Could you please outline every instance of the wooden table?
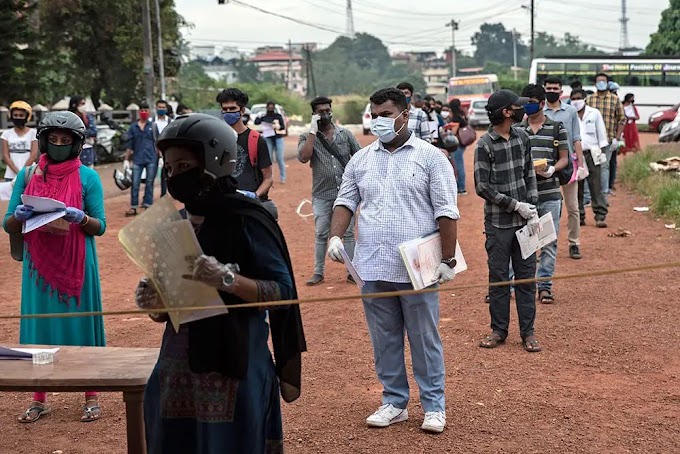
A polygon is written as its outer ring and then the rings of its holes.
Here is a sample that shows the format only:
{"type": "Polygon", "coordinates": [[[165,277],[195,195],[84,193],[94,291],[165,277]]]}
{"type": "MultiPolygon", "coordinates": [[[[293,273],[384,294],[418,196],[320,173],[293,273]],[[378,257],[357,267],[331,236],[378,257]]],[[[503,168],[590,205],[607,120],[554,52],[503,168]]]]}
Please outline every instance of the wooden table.
{"type": "MultiPolygon", "coordinates": [[[[94,347],[63,347],[56,353],[54,363],[46,365],[33,365],[31,361],[21,360],[0,360],[0,391],[29,392],[41,391],[48,392],[83,392],[88,391],[111,392],[122,392],[126,408],[127,443],[129,454],[146,454],[146,449],[143,412],[143,394],[149,377],[157,360],[160,349],[142,348],[94,347]]],[[[53,348],[57,346],[39,346],[46,348],[53,348]]],[[[21,347],[29,348],[34,346],[22,345],[21,347]]]]}

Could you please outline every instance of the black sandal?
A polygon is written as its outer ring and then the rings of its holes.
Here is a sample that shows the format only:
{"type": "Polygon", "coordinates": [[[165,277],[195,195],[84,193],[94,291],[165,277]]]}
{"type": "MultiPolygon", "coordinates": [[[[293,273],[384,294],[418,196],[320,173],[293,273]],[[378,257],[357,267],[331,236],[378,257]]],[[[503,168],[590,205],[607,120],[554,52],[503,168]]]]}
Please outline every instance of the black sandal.
{"type": "Polygon", "coordinates": [[[480,347],[490,349],[498,347],[501,344],[505,342],[505,339],[501,337],[501,335],[495,332],[493,332],[484,338],[479,344],[480,347]]]}
{"type": "Polygon", "coordinates": [[[542,349],[540,344],[538,340],[532,335],[533,336],[528,336],[522,340],[524,350],[528,352],[540,352],[542,349]]]}
{"type": "Polygon", "coordinates": [[[539,302],[543,304],[554,304],[555,300],[553,295],[551,291],[543,289],[545,290],[539,290],[539,302]]]}

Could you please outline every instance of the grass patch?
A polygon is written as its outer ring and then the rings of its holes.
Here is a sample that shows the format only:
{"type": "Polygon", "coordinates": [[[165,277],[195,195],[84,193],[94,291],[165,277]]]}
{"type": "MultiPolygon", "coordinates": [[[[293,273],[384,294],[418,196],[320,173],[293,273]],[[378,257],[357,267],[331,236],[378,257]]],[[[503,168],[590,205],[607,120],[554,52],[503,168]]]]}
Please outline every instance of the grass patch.
{"type": "Polygon", "coordinates": [[[680,178],[676,173],[664,172],[653,172],[649,164],[656,161],[680,154],[677,148],[672,146],[666,147],[655,146],[646,148],[645,150],[623,159],[620,165],[619,176],[621,180],[626,186],[651,199],[651,208],[656,214],[673,220],[676,224],[680,224],[680,178]]]}

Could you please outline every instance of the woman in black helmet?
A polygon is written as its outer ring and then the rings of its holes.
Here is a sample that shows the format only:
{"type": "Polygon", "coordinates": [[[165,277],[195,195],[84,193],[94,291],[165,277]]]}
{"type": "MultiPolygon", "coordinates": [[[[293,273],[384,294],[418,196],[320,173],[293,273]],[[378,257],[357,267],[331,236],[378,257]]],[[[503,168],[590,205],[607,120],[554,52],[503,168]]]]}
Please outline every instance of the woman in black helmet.
{"type": "MultiPolygon", "coordinates": [[[[279,453],[284,449],[279,399],[279,386],[283,399],[290,403],[300,395],[301,352],[306,349],[298,305],[277,308],[267,311],[256,309],[233,309],[227,314],[183,324],[177,334],[169,323],[166,327],[158,362],[149,380],[144,396],[148,454],[279,453]],[[274,365],[267,343],[270,326],[275,360],[274,365]]],[[[157,145],[164,158],[169,193],[184,205],[204,254],[191,263],[192,274],[184,276],[216,288],[227,306],[246,302],[287,300],[297,298],[290,259],[281,229],[260,202],[236,193],[236,182],[232,177],[236,156],[236,133],[224,122],[202,113],[177,117],[160,135],[157,145]]],[[[142,309],[163,307],[154,289],[143,280],[136,290],[136,302],[142,309]]],[[[167,321],[166,315],[151,318],[160,322],[167,321]]]]}
{"type": "MultiPolygon", "coordinates": [[[[40,155],[37,166],[22,169],[17,177],[4,223],[4,230],[11,234],[21,234],[23,223],[33,218],[33,206],[22,204],[22,194],[59,200],[67,206],[64,217],[24,235],[21,314],[102,311],[102,305],[95,236],[101,236],[106,228],[102,184],[96,171],[82,165],[79,156],[85,137],[85,126],[80,118],[68,111],[48,113],[39,124],[37,136],[40,155]]],[[[20,323],[20,344],[93,346],[106,346],[103,321],[100,317],[22,319],[20,323]]],[[[35,392],[33,403],[18,420],[25,423],[33,422],[51,411],[45,400],[45,393],[35,392]]],[[[101,414],[96,393],[86,393],[86,402],[81,420],[85,422],[97,420],[101,414]]]]}

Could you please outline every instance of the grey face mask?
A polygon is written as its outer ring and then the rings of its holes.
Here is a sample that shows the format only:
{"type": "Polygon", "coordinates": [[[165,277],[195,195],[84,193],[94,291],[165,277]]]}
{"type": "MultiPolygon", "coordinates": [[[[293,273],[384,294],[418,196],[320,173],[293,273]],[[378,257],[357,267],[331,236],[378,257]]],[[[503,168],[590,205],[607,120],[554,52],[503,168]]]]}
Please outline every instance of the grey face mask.
{"type": "Polygon", "coordinates": [[[56,145],[49,143],[47,149],[47,154],[52,161],[57,162],[62,162],[66,160],[70,157],[73,145],[56,145]]]}

